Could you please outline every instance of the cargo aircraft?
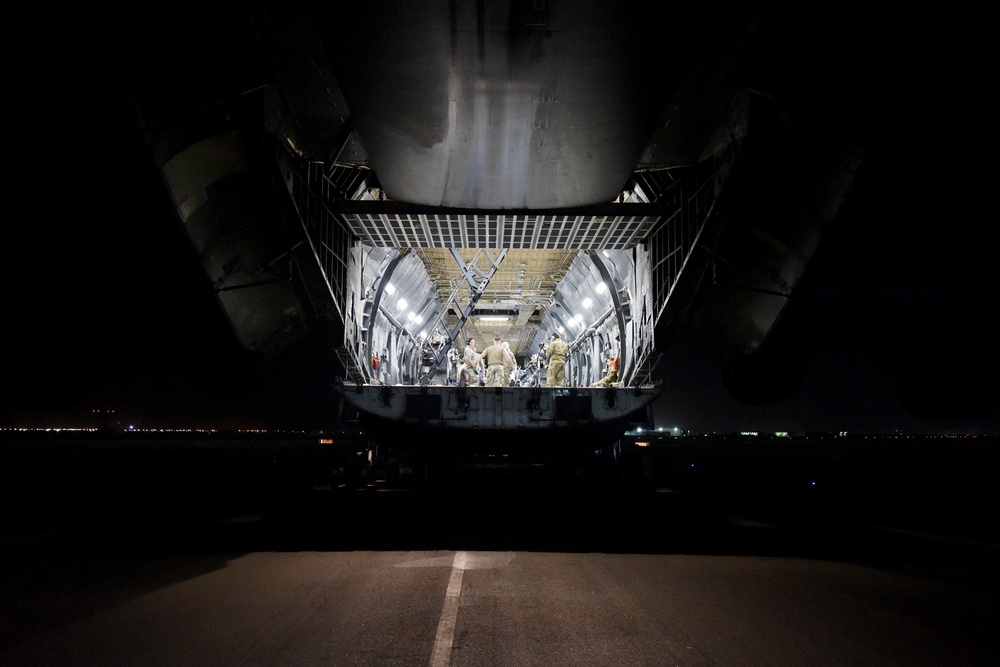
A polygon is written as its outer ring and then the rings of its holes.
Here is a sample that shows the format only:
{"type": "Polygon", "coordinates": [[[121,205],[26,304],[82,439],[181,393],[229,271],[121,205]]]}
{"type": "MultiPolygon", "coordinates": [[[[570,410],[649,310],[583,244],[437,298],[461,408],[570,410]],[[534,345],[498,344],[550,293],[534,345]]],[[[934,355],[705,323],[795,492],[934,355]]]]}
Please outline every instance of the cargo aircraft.
{"type": "Polygon", "coordinates": [[[729,363],[734,390],[765,398],[785,390],[780,371],[768,366],[769,348],[812,258],[829,232],[863,162],[878,105],[857,75],[869,47],[849,10],[827,17],[775,1],[655,4],[557,0],[325,2],[249,0],[206,11],[201,5],[164,4],[155,21],[133,27],[116,57],[116,78],[177,217],[242,348],[273,360],[322,322],[341,365],[341,410],[355,411],[382,438],[400,441],[427,432],[429,441],[549,442],[618,434],[643,416],[659,392],[658,362],[680,329],[702,340],[729,363]],[[517,363],[501,389],[460,382],[461,357],[469,337],[484,351],[496,333],[508,343],[517,363]],[[563,386],[547,387],[545,353],[554,333],[570,346],[563,386]],[[619,375],[611,387],[590,387],[605,376],[608,359],[618,359],[619,375]]]}

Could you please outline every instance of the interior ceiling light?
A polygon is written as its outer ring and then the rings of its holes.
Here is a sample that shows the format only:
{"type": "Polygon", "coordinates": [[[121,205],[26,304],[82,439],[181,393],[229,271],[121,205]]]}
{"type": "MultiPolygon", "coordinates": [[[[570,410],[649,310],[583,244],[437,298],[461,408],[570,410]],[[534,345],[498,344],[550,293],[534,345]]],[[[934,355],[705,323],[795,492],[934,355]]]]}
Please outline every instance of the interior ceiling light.
{"type": "Polygon", "coordinates": [[[506,316],[480,316],[480,322],[507,322],[510,318],[506,316]]]}

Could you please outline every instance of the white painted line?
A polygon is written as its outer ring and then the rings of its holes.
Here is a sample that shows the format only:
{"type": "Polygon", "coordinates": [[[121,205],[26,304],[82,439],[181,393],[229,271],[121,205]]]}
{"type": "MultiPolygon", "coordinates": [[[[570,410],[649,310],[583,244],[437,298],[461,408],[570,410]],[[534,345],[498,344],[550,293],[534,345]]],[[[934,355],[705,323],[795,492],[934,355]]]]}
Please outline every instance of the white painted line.
{"type": "Polygon", "coordinates": [[[467,558],[466,552],[460,551],[455,553],[441,616],[436,635],[430,663],[430,667],[449,667],[455,630],[459,601],[467,558]]]}

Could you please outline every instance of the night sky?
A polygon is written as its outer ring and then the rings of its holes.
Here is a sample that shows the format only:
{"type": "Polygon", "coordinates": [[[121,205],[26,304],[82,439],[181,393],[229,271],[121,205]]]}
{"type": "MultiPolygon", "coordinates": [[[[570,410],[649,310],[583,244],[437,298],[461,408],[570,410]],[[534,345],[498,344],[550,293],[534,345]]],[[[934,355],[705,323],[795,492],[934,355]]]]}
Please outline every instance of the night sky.
{"type": "MultiPolygon", "coordinates": [[[[994,81],[989,64],[969,53],[943,59],[923,52],[894,85],[887,116],[834,229],[812,264],[783,329],[789,342],[787,363],[802,380],[797,391],[777,404],[753,405],[731,399],[724,384],[725,369],[712,353],[681,333],[672,343],[660,371],[668,389],[655,410],[657,425],[699,432],[837,430],[927,433],[1000,433],[997,243],[998,141],[986,81],[994,81]]],[[[97,80],[85,78],[26,98],[14,152],[28,157],[7,181],[18,203],[5,248],[5,281],[10,297],[3,321],[6,339],[0,426],[69,426],[92,422],[90,410],[114,408],[120,424],[141,427],[251,427],[312,429],[332,427],[334,354],[309,340],[280,363],[260,369],[240,353],[135,132],[126,105],[97,80]]]]}
{"type": "Polygon", "coordinates": [[[1000,433],[1000,347],[997,343],[998,287],[996,256],[1000,235],[994,197],[998,175],[989,146],[997,141],[982,134],[988,105],[976,101],[975,89],[928,99],[885,130],[862,168],[835,227],[815,257],[782,326],[789,343],[789,362],[801,376],[800,390],[774,405],[749,405],[732,399],[720,386],[725,367],[712,354],[690,339],[676,340],[666,374],[668,388],[660,414],[665,425],[702,431],[721,430],[840,430],[919,433],[1000,433]]]}

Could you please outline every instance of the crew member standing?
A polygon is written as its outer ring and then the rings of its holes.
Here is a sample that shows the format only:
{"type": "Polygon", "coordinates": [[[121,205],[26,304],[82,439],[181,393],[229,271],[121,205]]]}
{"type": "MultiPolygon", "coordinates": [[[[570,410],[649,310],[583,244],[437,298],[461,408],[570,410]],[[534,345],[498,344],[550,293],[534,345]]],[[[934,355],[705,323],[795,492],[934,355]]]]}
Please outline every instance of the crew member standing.
{"type": "Polygon", "coordinates": [[[569,353],[569,347],[565,342],[561,341],[559,333],[553,333],[553,340],[549,343],[546,355],[548,370],[546,384],[547,387],[563,387],[565,376],[565,365],[566,359],[569,353]]]}
{"type": "Polygon", "coordinates": [[[501,336],[498,334],[494,336],[494,343],[486,348],[476,359],[476,364],[485,357],[487,366],[486,375],[486,387],[502,387],[506,385],[504,378],[504,369],[506,360],[508,353],[504,349],[501,342],[501,336]]]}
{"type": "Polygon", "coordinates": [[[502,344],[505,354],[504,369],[505,385],[514,385],[514,374],[517,368],[517,364],[513,354],[510,350],[508,341],[504,341],[502,344]]]}
{"type": "Polygon", "coordinates": [[[459,374],[459,385],[478,386],[477,356],[476,343],[474,337],[470,336],[467,339],[467,346],[464,353],[464,363],[459,374]]]}

